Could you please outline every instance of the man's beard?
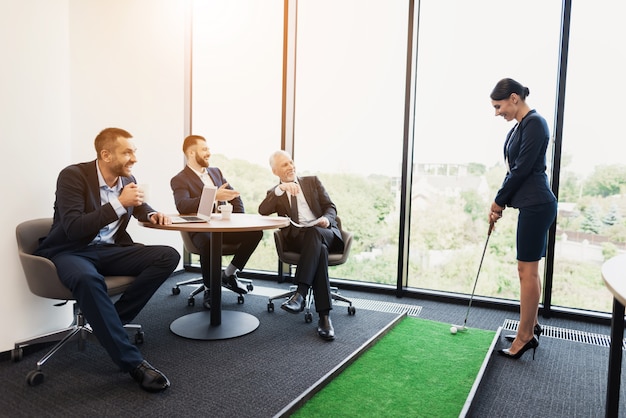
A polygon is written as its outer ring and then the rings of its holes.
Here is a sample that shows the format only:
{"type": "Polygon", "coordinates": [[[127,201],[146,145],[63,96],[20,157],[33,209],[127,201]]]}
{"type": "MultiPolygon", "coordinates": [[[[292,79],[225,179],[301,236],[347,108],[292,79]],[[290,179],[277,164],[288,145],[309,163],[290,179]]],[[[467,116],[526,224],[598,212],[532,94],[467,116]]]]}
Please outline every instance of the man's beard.
{"type": "Polygon", "coordinates": [[[208,161],[203,158],[199,157],[197,154],[195,158],[197,164],[202,167],[208,167],[209,165],[208,161]]]}
{"type": "Polygon", "coordinates": [[[132,172],[132,165],[128,167],[127,168],[127,164],[122,163],[118,163],[111,167],[111,171],[117,176],[126,177],[130,176],[132,172]]]}

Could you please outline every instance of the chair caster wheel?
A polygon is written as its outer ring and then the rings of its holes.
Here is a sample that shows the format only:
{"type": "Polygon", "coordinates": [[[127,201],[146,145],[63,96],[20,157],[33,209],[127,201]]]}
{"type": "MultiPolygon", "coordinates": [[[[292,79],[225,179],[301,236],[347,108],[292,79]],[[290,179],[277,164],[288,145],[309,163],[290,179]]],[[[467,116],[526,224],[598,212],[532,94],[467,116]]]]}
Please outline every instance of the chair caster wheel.
{"type": "Polygon", "coordinates": [[[356,311],[355,307],[353,306],[349,306],[348,309],[348,315],[355,315],[356,311]]]}
{"type": "Polygon", "coordinates": [[[192,296],[191,298],[188,298],[187,303],[189,307],[191,307],[195,306],[195,300],[192,296]]]}
{"type": "Polygon", "coordinates": [[[248,291],[250,292],[253,291],[254,287],[252,284],[247,284],[247,286],[246,286],[248,291]]]}
{"type": "Polygon", "coordinates": [[[23,349],[21,348],[16,348],[12,350],[11,351],[11,359],[13,362],[17,362],[22,360],[23,356],[23,349]]]}
{"type": "Polygon", "coordinates": [[[267,311],[271,313],[274,312],[274,307],[275,309],[273,302],[269,302],[267,305],[267,311]]]}
{"type": "Polygon", "coordinates": [[[309,312],[307,313],[305,313],[305,322],[307,323],[311,323],[313,320],[312,314],[309,312]]]}
{"type": "Polygon", "coordinates": [[[36,386],[44,382],[44,374],[39,370],[33,370],[27,374],[26,381],[27,379],[27,384],[30,386],[36,386]]]}
{"type": "Polygon", "coordinates": [[[179,295],[181,291],[179,287],[173,287],[172,290],[172,294],[175,295],[179,295]]]}
{"type": "Polygon", "coordinates": [[[237,300],[238,304],[243,304],[245,300],[243,296],[242,295],[238,295],[237,300]]]}
{"type": "Polygon", "coordinates": [[[138,331],[135,335],[134,339],[135,341],[135,345],[140,345],[144,343],[144,332],[142,331],[138,331]]]}

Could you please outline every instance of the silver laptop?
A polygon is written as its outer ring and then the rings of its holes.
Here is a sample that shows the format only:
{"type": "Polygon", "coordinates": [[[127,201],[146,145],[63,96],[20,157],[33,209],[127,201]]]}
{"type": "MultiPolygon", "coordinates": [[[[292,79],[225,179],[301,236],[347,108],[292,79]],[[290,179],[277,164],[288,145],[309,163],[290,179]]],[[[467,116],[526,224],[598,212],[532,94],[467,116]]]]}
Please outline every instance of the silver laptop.
{"type": "Polygon", "coordinates": [[[173,224],[187,223],[210,222],[217,191],[217,187],[205,185],[202,192],[199,205],[198,212],[196,215],[185,215],[173,216],[171,219],[173,224]]]}

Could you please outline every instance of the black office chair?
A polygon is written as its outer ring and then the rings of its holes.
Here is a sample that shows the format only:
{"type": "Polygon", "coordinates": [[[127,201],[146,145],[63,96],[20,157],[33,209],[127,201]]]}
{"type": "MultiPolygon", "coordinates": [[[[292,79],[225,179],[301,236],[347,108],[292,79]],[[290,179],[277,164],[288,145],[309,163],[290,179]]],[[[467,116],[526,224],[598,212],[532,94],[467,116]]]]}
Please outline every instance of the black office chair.
{"type": "MultiPolygon", "coordinates": [[[[48,258],[32,255],[39,244],[39,239],[47,235],[52,224],[52,218],[43,218],[22,222],[16,228],[16,234],[18,253],[29,289],[34,294],[44,298],[55,299],[65,301],[54,306],[61,306],[74,298],[70,290],[64,286],[58,277],[55,265],[48,258]]],[[[23,356],[23,348],[35,344],[57,342],[37,363],[37,368],[27,374],[27,383],[32,386],[42,383],[44,379],[44,375],[41,369],[44,364],[48,360],[65,345],[71,341],[77,340],[79,349],[83,350],[85,341],[92,335],[92,331],[86,322],[82,313],[74,302],[74,319],[71,325],[63,329],[17,342],[11,352],[11,360],[20,361],[23,356]]],[[[134,280],[135,276],[106,276],[105,280],[109,296],[115,296],[123,293],[134,280]]],[[[140,325],[134,324],[126,324],[125,328],[133,332],[135,343],[140,345],[144,340],[144,334],[140,325]]]]}
{"type": "MultiPolygon", "coordinates": [[[[180,286],[191,285],[199,285],[190,294],[187,299],[188,306],[195,306],[195,296],[204,291],[205,289],[204,283],[202,277],[195,278],[176,283],[172,290],[172,295],[177,295],[181,293],[180,286]]],[[[185,248],[189,253],[200,254],[200,251],[191,239],[189,232],[181,231],[181,234],[185,248]]],[[[234,255],[240,244],[228,244],[222,243],[222,255],[234,255]]],[[[245,283],[248,291],[252,291],[254,289],[252,280],[239,278],[240,282],[245,283]]],[[[238,294],[237,300],[239,304],[243,304],[245,301],[244,295],[238,294]]]]}
{"type": "MultiPolygon", "coordinates": [[[[276,230],[274,234],[277,254],[279,259],[278,266],[278,278],[280,283],[285,281],[283,264],[288,264],[289,276],[291,278],[291,267],[298,264],[300,257],[299,253],[287,250],[284,238],[280,230],[276,230]]],[[[329,253],[328,266],[335,266],[343,264],[347,261],[350,251],[352,242],[353,234],[342,229],[341,220],[337,215],[336,220],[344,242],[344,248],[342,253],[329,253]]],[[[355,315],[356,309],[350,300],[342,296],[336,286],[330,286],[332,300],[340,301],[348,303],[348,315],[355,315]]],[[[268,312],[274,312],[275,307],[273,301],[277,299],[290,298],[297,291],[297,286],[290,286],[289,291],[269,298],[267,308],[268,312]]],[[[313,301],[313,293],[310,287],[306,296],[305,317],[305,321],[308,323],[312,322],[311,306],[313,301]]]]}

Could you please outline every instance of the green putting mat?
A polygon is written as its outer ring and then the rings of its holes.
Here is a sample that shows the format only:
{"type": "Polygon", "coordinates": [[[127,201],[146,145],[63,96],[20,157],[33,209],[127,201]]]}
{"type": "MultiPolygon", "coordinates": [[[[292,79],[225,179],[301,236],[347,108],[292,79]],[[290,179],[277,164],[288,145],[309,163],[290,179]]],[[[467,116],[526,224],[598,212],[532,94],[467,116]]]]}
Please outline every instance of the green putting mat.
{"type": "Polygon", "coordinates": [[[495,336],[495,332],[470,328],[466,331],[452,335],[448,324],[411,317],[407,316],[292,415],[292,417],[457,417],[462,410],[495,336]]]}

